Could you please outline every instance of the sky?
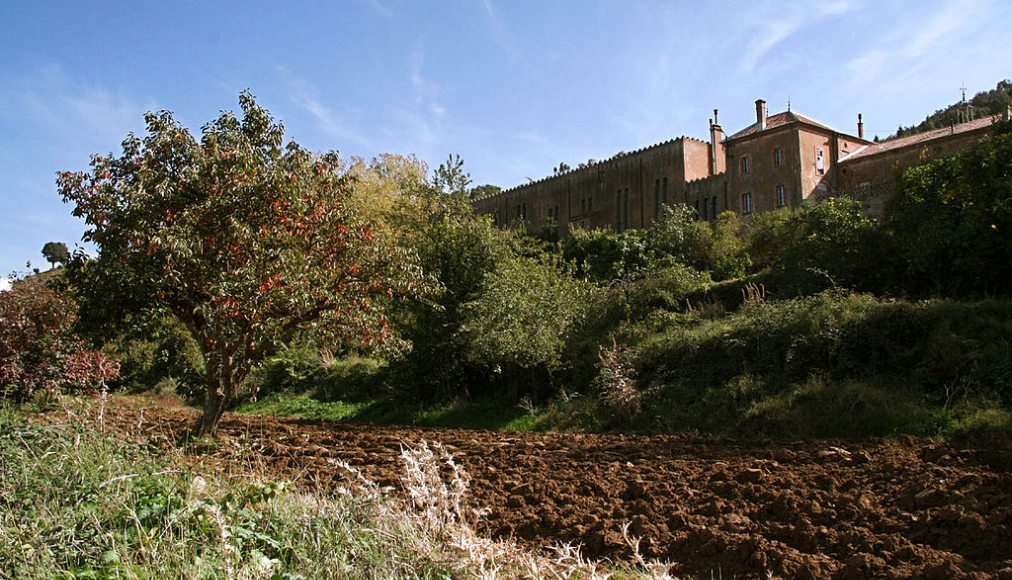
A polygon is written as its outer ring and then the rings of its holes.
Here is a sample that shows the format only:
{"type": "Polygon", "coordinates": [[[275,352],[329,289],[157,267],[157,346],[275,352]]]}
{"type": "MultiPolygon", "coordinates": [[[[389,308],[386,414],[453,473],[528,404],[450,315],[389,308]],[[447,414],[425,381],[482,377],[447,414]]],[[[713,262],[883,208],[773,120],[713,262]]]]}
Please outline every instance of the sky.
{"type": "Polygon", "coordinates": [[[551,174],[553,166],[603,158],[682,135],[706,139],[714,107],[728,135],[754,121],[754,100],[767,99],[770,114],[790,108],[844,131],[855,133],[857,113],[863,113],[867,135],[885,136],[958,99],[963,85],[971,95],[1012,76],[1012,47],[1003,23],[1012,22],[1012,3],[1005,0],[879,1],[869,0],[677,2],[590,0],[423,0],[270,1],[56,2],[4,0],[0,9],[0,276],[46,265],[40,250],[48,240],[78,245],[85,226],[60,199],[55,186],[56,171],[86,169],[91,154],[116,152],[127,133],[143,134],[143,113],[166,108],[195,133],[224,109],[238,110],[238,94],[248,88],[285,127],[290,138],[311,149],[368,158],[383,152],[414,154],[434,167],[452,153],[461,155],[474,183],[508,187],[551,174]]]}

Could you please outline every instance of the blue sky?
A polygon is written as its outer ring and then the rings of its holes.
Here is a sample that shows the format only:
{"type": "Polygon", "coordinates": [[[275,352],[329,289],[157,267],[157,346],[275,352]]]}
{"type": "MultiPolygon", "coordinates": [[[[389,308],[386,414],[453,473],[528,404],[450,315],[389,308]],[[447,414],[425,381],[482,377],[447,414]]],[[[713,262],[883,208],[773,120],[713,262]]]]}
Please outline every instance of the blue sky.
{"type": "Polygon", "coordinates": [[[286,126],[289,136],[309,148],[367,157],[383,152],[414,153],[434,167],[450,153],[460,153],[475,182],[510,186],[551,173],[552,166],[600,158],[684,134],[705,139],[713,107],[720,107],[720,123],[731,133],[754,120],[754,99],[767,99],[771,113],[791,108],[841,129],[854,131],[856,113],[863,112],[868,133],[884,136],[957,99],[962,84],[973,94],[1012,76],[1012,46],[1002,23],[1012,22],[1012,4],[1006,0],[919,1],[825,0],[818,2],[714,2],[455,0],[364,0],[340,2],[22,2],[6,0],[0,6],[0,274],[23,269],[27,260],[44,265],[39,249],[50,239],[76,244],[84,228],[55,194],[55,171],[85,169],[90,154],[114,151],[129,131],[141,132],[145,110],[168,109],[194,131],[226,108],[237,108],[237,94],[248,87],[286,126]]]}

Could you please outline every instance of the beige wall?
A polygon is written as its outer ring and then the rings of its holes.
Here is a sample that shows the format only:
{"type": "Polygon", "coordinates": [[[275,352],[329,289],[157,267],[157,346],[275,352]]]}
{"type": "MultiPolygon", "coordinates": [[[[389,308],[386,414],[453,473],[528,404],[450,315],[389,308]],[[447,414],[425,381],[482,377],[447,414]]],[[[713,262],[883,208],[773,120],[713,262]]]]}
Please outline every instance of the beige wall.
{"type": "Polygon", "coordinates": [[[843,160],[840,165],[838,176],[838,190],[863,200],[867,212],[871,215],[878,217],[882,215],[887,198],[895,191],[895,186],[899,176],[905,169],[919,165],[939,156],[953,154],[974,143],[990,131],[990,127],[983,127],[979,129],[944,136],[875,154],[862,156],[852,160],[843,160]]]}
{"type": "Polygon", "coordinates": [[[476,201],[475,208],[480,214],[498,214],[500,223],[509,224],[518,219],[517,207],[526,204],[527,226],[536,230],[544,226],[550,209],[559,208],[559,224],[564,227],[574,224],[584,227],[610,227],[617,230],[646,227],[657,215],[657,193],[664,200],[666,179],[668,202],[680,200],[683,195],[686,176],[705,175],[708,170],[708,147],[705,142],[683,137],[633,152],[621,154],[591,166],[570,171],[502,192],[497,196],[476,201]]]}
{"type": "Polygon", "coordinates": [[[558,208],[558,223],[564,229],[572,224],[590,228],[608,227],[618,230],[647,227],[657,216],[657,193],[668,203],[683,202],[698,209],[700,216],[709,219],[728,208],[742,214],[743,194],[751,194],[752,214],[780,208],[776,187],[784,186],[787,206],[796,207],[806,200],[855,190],[867,184],[871,193],[865,207],[871,214],[881,214],[883,192],[891,191],[898,171],[940,154],[952,154],[980,138],[990,127],[939,136],[921,143],[851,159],[844,159],[869,144],[864,140],[804,123],[794,123],[718,144],[719,160],[716,166],[727,170],[711,175],[710,142],[683,137],[611,158],[588,167],[571,171],[502,192],[497,196],[474,202],[477,212],[496,215],[499,225],[513,224],[518,218],[517,206],[526,206],[527,225],[536,231],[544,225],[550,209],[558,208]],[[781,149],[783,162],[779,167],[774,161],[774,150],[781,149]],[[741,157],[749,158],[749,173],[742,173],[741,157]],[[817,165],[817,151],[822,150],[822,171],[817,165]],[[667,178],[666,198],[663,184],[667,178]]]}

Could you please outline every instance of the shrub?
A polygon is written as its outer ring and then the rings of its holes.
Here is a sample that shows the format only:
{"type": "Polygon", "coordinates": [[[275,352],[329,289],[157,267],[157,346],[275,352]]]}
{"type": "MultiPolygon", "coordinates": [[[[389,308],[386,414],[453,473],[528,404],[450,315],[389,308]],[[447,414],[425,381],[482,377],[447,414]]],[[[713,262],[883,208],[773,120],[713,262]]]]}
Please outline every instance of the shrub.
{"type": "MultiPolygon", "coordinates": [[[[740,427],[755,430],[758,423],[744,424],[745,415],[764,416],[757,405],[829,404],[843,401],[831,393],[847,384],[855,386],[845,400],[865,400],[869,410],[884,401],[910,400],[911,408],[931,407],[934,413],[989,401],[1006,409],[1012,406],[1012,368],[1008,354],[1012,349],[1012,309],[1007,302],[956,303],[944,301],[915,303],[878,300],[869,296],[829,292],[814,296],[751,306],[717,319],[668,325],[660,333],[639,342],[632,352],[641,385],[662,392],[651,412],[666,414],[673,425],[731,431],[740,427]],[[811,380],[815,374],[828,391],[807,390],[809,398],[801,400],[790,394],[811,380]],[[892,394],[880,392],[887,385],[892,394]]],[[[851,424],[866,434],[881,432],[872,422],[851,424]]],[[[894,418],[892,427],[902,430],[911,427],[894,418]]],[[[924,434],[931,422],[918,419],[924,434]]],[[[791,416],[801,417],[796,408],[791,416]]]]}
{"type": "Polygon", "coordinates": [[[765,224],[759,230],[764,237],[786,244],[778,259],[773,263],[773,280],[783,294],[810,294],[832,287],[854,288],[864,290],[876,290],[881,285],[878,281],[880,272],[887,269],[888,253],[880,251],[883,241],[875,222],[863,212],[860,202],[844,198],[831,198],[825,202],[790,213],[765,224]]]}
{"type": "Polygon", "coordinates": [[[563,255],[566,261],[575,263],[577,275],[593,282],[607,283],[633,276],[646,270],[650,261],[650,253],[646,240],[639,232],[632,230],[620,233],[600,229],[586,230],[574,227],[565,241],[563,247],[563,255]]]}
{"type": "Polygon", "coordinates": [[[586,316],[588,303],[596,290],[590,283],[572,278],[556,258],[544,254],[539,259],[519,257],[507,260],[486,278],[484,286],[476,298],[463,306],[465,321],[461,329],[461,338],[467,346],[470,363],[495,374],[513,378],[514,391],[544,390],[552,375],[563,368],[562,353],[573,332],[586,316]]]}
{"type": "Polygon", "coordinates": [[[895,239],[896,250],[905,258],[898,266],[898,274],[909,293],[954,296],[1010,295],[1012,288],[1012,203],[1012,123],[1004,122],[995,126],[995,134],[950,157],[941,158],[908,170],[902,176],[899,194],[887,207],[885,225],[895,239]]]}
{"type": "Polygon", "coordinates": [[[70,297],[43,284],[33,285],[18,283],[9,291],[0,293],[0,396],[23,402],[39,391],[69,391],[101,388],[118,378],[119,364],[102,354],[85,349],[83,343],[72,332],[77,315],[76,305],[70,297]]]}

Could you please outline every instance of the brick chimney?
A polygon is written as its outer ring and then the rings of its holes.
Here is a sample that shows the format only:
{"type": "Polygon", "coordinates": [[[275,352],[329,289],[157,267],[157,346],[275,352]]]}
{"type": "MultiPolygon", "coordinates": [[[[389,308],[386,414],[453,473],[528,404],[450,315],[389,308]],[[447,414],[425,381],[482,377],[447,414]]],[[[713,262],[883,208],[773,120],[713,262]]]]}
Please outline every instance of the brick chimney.
{"type": "Polygon", "coordinates": [[[726,170],[726,161],[724,153],[724,147],[722,143],[724,136],[722,128],[718,123],[718,109],[713,109],[714,115],[710,123],[710,175],[722,173],[726,170]]]}
{"type": "Polygon", "coordinates": [[[864,127],[862,115],[861,113],[858,114],[857,131],[857,135],[859,139],[864,139],[864,127]]]}
{"type": "Polygon", "coordinates": [[[760,99],[755,101],[757,122],[759,131],[766,130],[767,114],[766,100],[760,99]]]}

